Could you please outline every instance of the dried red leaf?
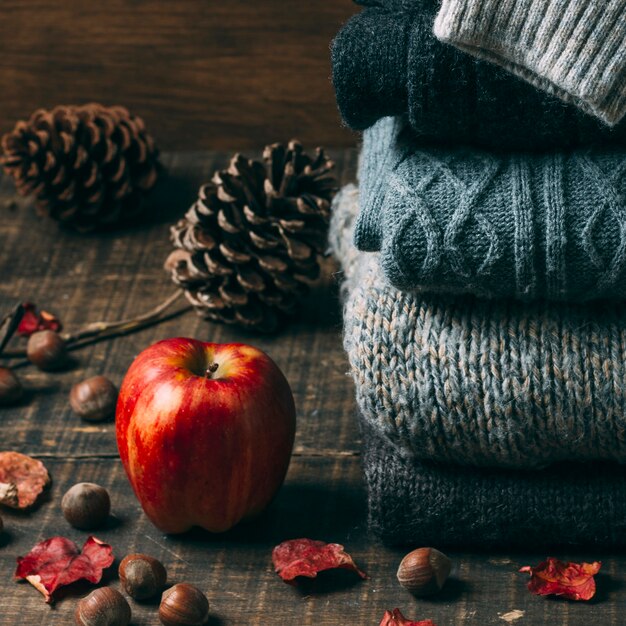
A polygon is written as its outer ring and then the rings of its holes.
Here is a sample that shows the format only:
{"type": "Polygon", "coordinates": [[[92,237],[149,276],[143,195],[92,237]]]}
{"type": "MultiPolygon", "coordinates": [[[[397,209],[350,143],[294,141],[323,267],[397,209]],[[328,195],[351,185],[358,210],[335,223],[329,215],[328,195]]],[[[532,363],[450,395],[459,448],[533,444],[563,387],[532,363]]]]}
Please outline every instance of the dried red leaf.
{"type": "Polygon", "coordinates": [[[552,557],[549,558],[535,567],[527,566],[521,568],[519,572],[527,572],[532,576],[527,586],[531,592],[538,595],[553,595],[565,597],[566,599],[587,601],[595,595],[596,587],[594,576],[601,568],[601,562],[585,563],[562,562],[552,557]]]}
{"type": "Polygon", "coordinates": [[[34,504],[38,497],[50,482],[50,476],[42,462],[20,453],[11,451],[0,452],[0,504],[15,508],[27,508],[34,504]]]}
{"type": "Polygon", "coordinates": [[[436,626],[431,620],[411,621],[403,616],[399,609],[396,608],[392,611],[386,611],[379,626],[436,626]]]}
{"type": "Polygon", "coordinates": [[[86,580],[92,583],[97,583],[101,580],[103,571],[113,563],[114,559],[111,546],[90,535],[80,552],[75,543],[64,537],[53,537],[37,544],[26,556],[17,558],[18,565],[15,574],[16,579],[25,579],[44,595],[46,602],[51,603],[57,590],[80,580],[86,580]]]}
{"type": "Polygon", "coordinates": [[[50,330],[58,332],[62,329],[61,321],[52,314],[43,310],[38,312],[35,304],[28,302],[23,304],[23,316],[17,328],[17,333],[22,336],[27,337],[38,331],[45,330],[50,330]]]}
{"type": "Polygon", "coordinates": [[[316,578],[318,572],[331,569],[347,569],[355,572],[362,578],[367,578],[366,574],[358,569],[351,556],[346,553],[342,545],[302,538],[283,542],[274,548],[272,558],[275,569],[279,576],[286,582],[292,582],[296,577],[301,576],[311,578],[316,578]]]}

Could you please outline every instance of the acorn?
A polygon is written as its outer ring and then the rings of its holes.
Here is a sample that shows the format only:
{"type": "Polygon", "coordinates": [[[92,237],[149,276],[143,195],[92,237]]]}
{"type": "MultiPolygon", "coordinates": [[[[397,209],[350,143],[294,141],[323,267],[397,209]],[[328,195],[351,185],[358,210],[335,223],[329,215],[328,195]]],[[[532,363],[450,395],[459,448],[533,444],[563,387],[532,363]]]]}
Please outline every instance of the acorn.
{"type": "Polygon", "coordinates": [[[61,503],[62,512],[66,520],[75,528],[85,530],[96,528],[104,524],[110,514],[110,498],[106,489],[94,483],[85,482],[76,484],[67,491],[63,497],[61,503]]]}
{"type": "Polygon", "coordinates": [[[43,371],[53,371],[58,370],[64,367],[68,360],[68,354],[65,342],[59,334],[51,330],[44,330],[33,333],[30,337],[27,344],[27,359],[43,371]]]}
{"type": "Polygon", "coordinates": [[[159,619],[164,626],[200,626],[208,621],[209,613],[209,603],[205,595],[196,587],[192,585],[184,583],[179,583],[168,589],[163,593],[159,609],[159,619]]]}
{"type": "Polygon", "coordinates": [[[74,614],[75,622],[78,626],[126,626],[130,623],[131,617],[131,609],[127,601],[119,591],[109,587],[101,587],[93,591],[87,596],[79,601],[74,614]]]}
{"type": "Polygon", "coordinates": [[[19,380],[15,374],[10,368],[0,367],[0,406],[6,406],[14,404],[19,401],[23,394],[23,388],[19,380]]]}
{"type": "Polygon", "coordinates": [[[433,548],[426,547],[417,549],[409,553],[402,559],[397,572],[397,577],[400,584],[417,597],[422,597],[434,594],[441,590],[451,571],[451,560],[441,552],[433,548]]]}
{"type": "Polygon", "coordinates": [[[157,595],[162,590],[166,583],[167,577],[167,573],[165,568],[161,562],[150,556],[142,554],[129,554],[121,561],[118,572],[121,583],[127,594],[136,600],[143,600],[151,598],[157,595]]]}
{"type": "Polygon", "coordinates": [[[74,412],[78,414],[83,420],[96,422],[114,416],[118,394],[118,390],[110,380],[104,376],[95,376],[77,383],[72,387],[69,398],[70,404],[74,412]]]}

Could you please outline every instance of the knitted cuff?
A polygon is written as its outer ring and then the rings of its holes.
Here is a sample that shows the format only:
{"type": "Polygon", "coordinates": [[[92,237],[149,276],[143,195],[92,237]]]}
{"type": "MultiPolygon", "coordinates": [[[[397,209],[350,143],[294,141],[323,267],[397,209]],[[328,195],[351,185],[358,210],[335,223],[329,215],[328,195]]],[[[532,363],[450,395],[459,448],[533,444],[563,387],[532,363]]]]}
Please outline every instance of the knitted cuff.
{"type": "Polygon", "coordinates": [[[366,131],[363,136],[363,147],[362,154],[368,155],[366,159],[362,155],[359,164],[358,179],[366,182],[361,189],[361,209],[354,233],[354,241],[357,248],[363,251],[376,251],[380,249],[383,234],[381,228],[387,182],[392,167],[396,165],[404,153],[402,143],[398,140],[406,124],[404,117],[388,117],[380,120],[366,131]]]}
{"type": "Polygon", "coordinates": [[[542,89],[576,105],[611,125],[615,125],[626,113],[626,0],[609,0],[605,2],[590,2],[583,0],[444,0],[435,22],[434,32],[438,39],[451,44],[475,56],[498,64],[542,89]]]}

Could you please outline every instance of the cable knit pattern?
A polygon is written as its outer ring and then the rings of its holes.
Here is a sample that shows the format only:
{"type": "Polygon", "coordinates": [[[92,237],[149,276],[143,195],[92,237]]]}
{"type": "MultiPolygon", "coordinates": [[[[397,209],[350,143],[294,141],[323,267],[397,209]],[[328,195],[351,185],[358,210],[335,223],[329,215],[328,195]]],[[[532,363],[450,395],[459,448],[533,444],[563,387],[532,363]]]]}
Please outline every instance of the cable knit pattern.
{"type": "MultiPolygon", "coordinates": [[[[382,117],[407,114],[418,137],[424,142],[448,145],[467,145],[502,150],[537,150],[553,148],[563,149],[597,143],[626,144],[626,121],[616,125],[613,130],[604,123],[555,97],[544,92],[489,62],[482,61],[436,39],[432,31],[439,4],[431,0],[379,0],[380,6],[368,7],[348,21],[336,37],[332,47],[333,80],[339,108],[346,123],[353,128],[361,130],[370,126],[382,117]]],[[[625,78],[615,84],[624,89],[625,78]]]]}
{"type": "Polygon", "coordinates": [[[362,251],[380,251],[382,267],[390,283],[402,290],[417,289],[433,292],[470,293],[481,297],[581,301],[603,298],[626,299],[626,159],[623,152],[593,150],[539,154],[504,154],[465,149],[426,148],[412,138],[409,128],[404,129],[400,118],[384,118],[365,131],[359,176],[362,193],[361,209],[355,228],[355,245],[362,251]]]}
{"type": "Polygon", "coordinates": [[[611,125],[616,123],[626,114],[626,0],[606,0],[602,2],[585,0],[444,0],[434,24],[434,33],[442,41],[453,44],[464,51],[502,66],[539,88],[573,103],[611,125]]]}
{"type": "Polygon", "coordinates": [[[331,244],[345,271],[344,341],[356,387],[358,404],[366,420],[402,451],[417,458],[486,466],[539,467],[561,460],[626,460],[626,303],[587,305],[495,301],[398,291],[381,277],[379,254],[358,253],[352,243],[352,223],[359,200],[355,188],[346,188],[335,202],[331,228],[331,244]]]}
{"type": "Polygon", "coordinates": [[[611,463],[563,463],[546,470],[535,471],[470,468],[415,461],[406,458],[366,422],[363,431],[364,449],[363,464],[368,496],[368,518],[370,530],[386,544],[421,546],[425,545],[471,547],[548,547],[552,550],[561,545],[579,544],[612,547],[626,545],[626,467],[611,463]]]}

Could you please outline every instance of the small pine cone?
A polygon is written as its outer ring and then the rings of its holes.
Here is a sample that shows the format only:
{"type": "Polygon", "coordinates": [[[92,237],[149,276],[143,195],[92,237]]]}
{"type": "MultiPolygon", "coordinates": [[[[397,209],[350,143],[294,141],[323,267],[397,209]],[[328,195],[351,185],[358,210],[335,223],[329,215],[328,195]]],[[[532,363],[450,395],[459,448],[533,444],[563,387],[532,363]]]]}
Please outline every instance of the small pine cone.
{"type": "Polygon", "coordinates": [[[28,121],[19,121],[13,130],[2,138],[3,156],[1,160],[6,173],[14,178],[17,191],[22,195],[34,194],[38,211],[82,232],[132,220],[140,213],[143,198],[156,182],[159,170],[158,153],[151,136],[146,132],[143,119],[133,116],[123,107],[107,107],[94,103],[81,106],[59,106],[50,111],[41,109],[34,112],[28,121]]]}
{"type": "Polygon", "coordinates": [[[201,187],[198,198],[182,220],[171,228],[171,238],[176,249],[170,254],[165,265],[175,283],[183,287],[188,298],[199,314],[210,320],[232,323],[268,332],[275,330],[282,319],[294,314],[298,298],[307,291],[308,284],[320,274],[319,257],[326,249],[331,200],[337,188],[336,180],[329,174],[334,165],[319,147],[311,158],[296,140],[287,145],[275,144],[266,147],[263,154],[264,163],[248,159],[238,154],[233,157],[228,168],[215,173],[211,182],[201,187]]]}

